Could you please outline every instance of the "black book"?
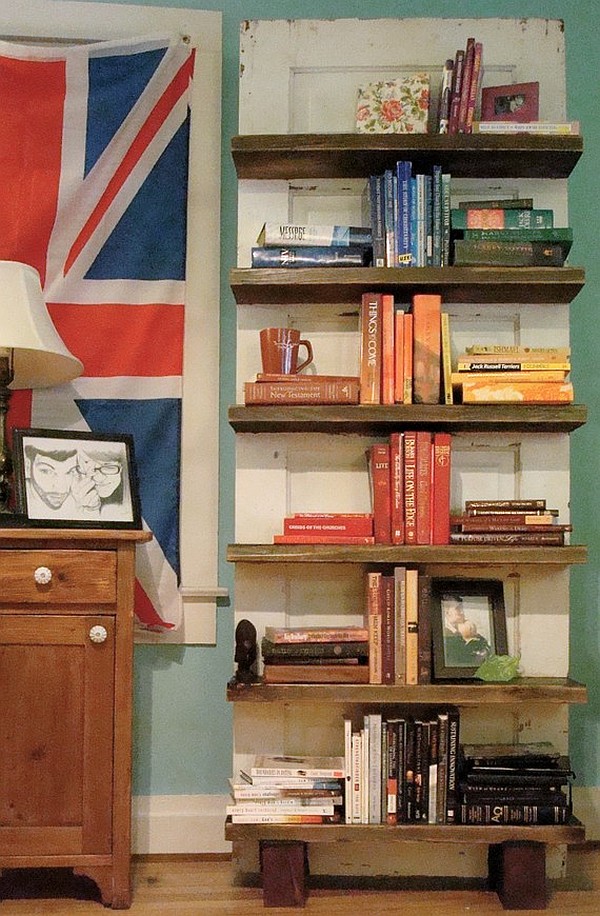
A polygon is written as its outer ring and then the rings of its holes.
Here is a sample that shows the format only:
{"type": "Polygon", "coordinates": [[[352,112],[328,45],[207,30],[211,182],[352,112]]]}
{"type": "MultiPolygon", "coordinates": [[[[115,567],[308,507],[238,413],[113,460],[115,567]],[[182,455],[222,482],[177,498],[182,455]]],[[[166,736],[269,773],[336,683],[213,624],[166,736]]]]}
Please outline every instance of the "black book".
{"type": "Polygon", "coordinates": [[[287,660],[291,658],[306,660],[313,658],[324,658],[328,659],[345,658],[368,658],[368,641],[329,642],[283,643],[275,643],[263,637],[261,644],[262,655],[271,661],[278,659],[287,660]]]}
{"type": "Polygon", "coordinates": [[[560,757],[558,750],[549,742],[527,744],[516,744],[462,745],[461,750],[461,757],[465,766],[470,767],[477,766],[482,767],[486,766],[520,768],[555,766],[558,762],[560,757]]]}
{"type": "Polygon", "coordinates": [[[514,824],[525,825],[533,824],[544,825],[566,824],[570,816],[570,807],[549,805],[493,804],[475,804],[460,804],[460,819],[463,824],[496,825],[510,825],[514,824]]]}

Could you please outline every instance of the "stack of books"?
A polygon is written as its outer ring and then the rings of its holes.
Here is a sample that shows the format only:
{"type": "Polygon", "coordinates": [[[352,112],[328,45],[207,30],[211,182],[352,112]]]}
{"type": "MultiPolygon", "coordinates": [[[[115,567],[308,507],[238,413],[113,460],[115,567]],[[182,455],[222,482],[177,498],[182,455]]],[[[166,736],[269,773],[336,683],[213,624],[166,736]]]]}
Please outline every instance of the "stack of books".
{"type": "Polygon", "coordinates": [[[403,403],[452,404],[450,335],[448,313],[442,310],[441,296],[437,294],[414,294],[409,309],[404,305],[397,307],[392,294],[366,293],[362,297],[360,311],[360,404],[369,405],[403,403]]]}
{"type": "Polygon", "coordinates": [[[346,780],[345,803],[345,823],[396,825],[406,823],[448,824],[457,822],[458,784],[459,712],[453,708],[424,711],[422,716],[399,716],[384,718],[381,713],[365,714],[361,720],[344,719],[346,780]]]}
{"type": "Polygon", "coordinates": [[[536,266],[563,267],[573,242],[573,230],[569,227],[554,227],[554,215],[552,209],[534,209],[532,198],[516,199],[465,201],[451,211],[451,224],[453,244],[453,265],[458,266],[488,266],[519,267],[536,266]]]}
{"type": "Polygon", "coordinates": [[[437,132],[453,134],[472,132],[474,119],[479,113],[479,101],[483,68],[483,44],[472,37],[468,37],[465,49],[457,49],[454,59],[447,59],[443,67],[437,123],[437,132]]]}
{"type": "Polygon", "coordinates": [[[504,500],[478,500],[466,501],[464,514],[450,516],[451,529],[450,542],[455,543],[503,545],[556,546],[563,546],[565,542],[565,533],[572,531],[572,525],[558,523],[559,510],[546,507],[546,499],[504,500]]]}
{"type": "Polygon", "coordinates": [[[320,824],[341,822],[343,814],[345,772],[343,757],[277,756],[258,756],[251,767],[240,772],[241,782],[229,781],[233,804],[227,805],[226,812],[232,823],[249,824],[320,824]]]}
{"type": "Polygon", "coordinates": [[[267,627],[261,645],[263,660],[263,683],[369,683],[369,633],[367,627],[348,626],[344,627],[327,627],[285,628],[267,627]]]}
{"type": "Polygon", "coordinates": [[[424,430],[407,430],[391,433],[388,442],[375,443],[368,448],[367,457],[374,521],[375,543],[387,544],[440,545],[449,543],[451,452],[451,434],[424,430]]]}
{"type": "Polygon", "coordinates": [[[538,744],[476,745],[461,746],[459,770],[459,820],[464,824],[498,825],[567,824],[572,812],[570,779],[573,775],[569,758],[561,755],[550,743],[543,742],[538,744]]]}
{"type": "Polygon", "coordinates": [[[493,345],[473,345],[457,356],[456,371],[451,374],[451,382],[460,392],[463,403],[494,403],[499,402],[553,404],[572,403],[574,398],[573,384],[567,379],[571,367],[569,347],[536,347],[493,345]]]}
{"type": "Polygon", "coordinates": [[[273,537],[274,544],[309,544],[313,543],[338,544],[375,544],[374,531],[374,513],[297,513],[293,515],[285,517],[283,521],[283,533],[273,537]]]}
{"type": "Polygon", "coordinates": [[[257,239],[257,245],[251,248],[251,263],[253,268],[270,268],[355,267],[370,266],[372,259],[372,236],[370,227],[359,227],[328,225],[279,224],[266,222],[263,226],[257,239]]]}
{"type": "Polygon", "coordinates": [[[255,381],[244,383],[244,401],[246,406],[253,405],[259,406],[278,405],[310,405],[359,404],[359,377],[349,376],[294,374],[279,375],[275,374],[258,373],[255,381]]]}

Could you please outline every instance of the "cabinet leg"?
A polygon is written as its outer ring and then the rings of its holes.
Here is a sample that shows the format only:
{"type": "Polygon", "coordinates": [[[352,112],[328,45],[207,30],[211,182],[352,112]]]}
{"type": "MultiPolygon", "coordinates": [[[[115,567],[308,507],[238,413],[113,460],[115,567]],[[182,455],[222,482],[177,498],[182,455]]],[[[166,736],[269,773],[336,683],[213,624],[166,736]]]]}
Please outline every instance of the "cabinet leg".
{"type": "Polygon", "coordinates": [[[115,909],[128,909],[131,905],[131,892],[128,880],[121,888],[115,877],[114,868],[107,866],[88,866],[72,868],[75,875],[88,877],[95,882],[99,890],[103,906],[115,909]]]}
{"type": "Polygon", "coordinates": [[[547,904],[545,865],[545,844],[529,841],[508,841],[503,843],[490,845],[488,853],[488,863],[489,885],[491,889],[496,891],[504,909],[545,909],[547,904]]]}
{"type": "Polygon", "coordinates": [[[276,841],[262,840],[260,844],[260,863],[263,879],[263,902],[265,907],[304,907],[307,893],[306,879],[308,872],[307,844],[299,841],[276,841]]]}

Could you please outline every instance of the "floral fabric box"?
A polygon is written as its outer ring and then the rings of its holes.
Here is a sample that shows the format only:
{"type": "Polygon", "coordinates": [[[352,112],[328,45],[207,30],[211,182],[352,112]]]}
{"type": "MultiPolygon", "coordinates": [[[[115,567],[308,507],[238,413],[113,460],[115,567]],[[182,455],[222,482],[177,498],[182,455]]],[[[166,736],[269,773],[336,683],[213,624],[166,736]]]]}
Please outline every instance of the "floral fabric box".
{"type": "Polygon", "coordinates": [[[359,88],[358,94],[356,128],[359,133],[427,133],[430,92],[428,73],[417,73],[410,76],[389,80],[371,82],[359,88]]]}

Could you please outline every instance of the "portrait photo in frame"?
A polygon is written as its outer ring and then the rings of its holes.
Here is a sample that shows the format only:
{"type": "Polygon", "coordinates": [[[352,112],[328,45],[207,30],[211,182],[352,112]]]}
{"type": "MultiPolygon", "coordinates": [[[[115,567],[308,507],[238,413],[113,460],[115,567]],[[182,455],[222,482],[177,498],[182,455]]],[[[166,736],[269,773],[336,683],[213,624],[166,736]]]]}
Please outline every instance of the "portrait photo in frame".
{"type": "Polygon", "coordinates": [[[48,429],[17,429],[13,429],[13,456],[16,485],[16,511],[32,526],[39,527],[140,529],[142,525],[132,436],[125,434],[107,435],[75,431],[63,431],[48,429]]]}
{"type": "Polygon", "coordinates": [[[503,582],[498,580],[449,578],[433,578],[432,582],[431,603],[431,617],[433,648],[433,675],[435,680],[473,679],[477,669],[490,655],[507,655],[507,634],[503,582]]]}
{"type": "Polygon", "coordinates": [[[489,121],[531,122],[539,120],[539,82],[526,82],[528,83],[512,84],[482,88],[481,97],[481,121],[489,121]]]}

